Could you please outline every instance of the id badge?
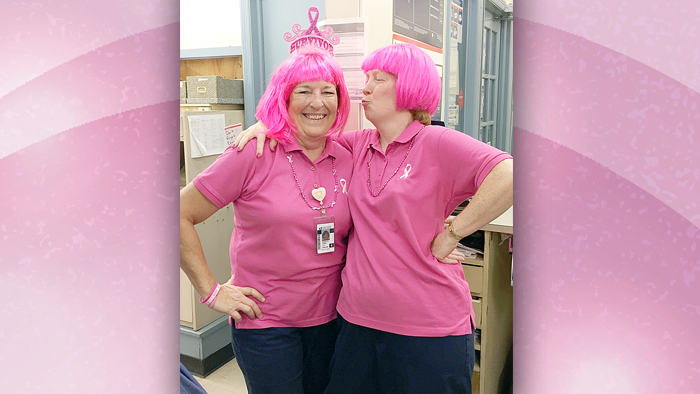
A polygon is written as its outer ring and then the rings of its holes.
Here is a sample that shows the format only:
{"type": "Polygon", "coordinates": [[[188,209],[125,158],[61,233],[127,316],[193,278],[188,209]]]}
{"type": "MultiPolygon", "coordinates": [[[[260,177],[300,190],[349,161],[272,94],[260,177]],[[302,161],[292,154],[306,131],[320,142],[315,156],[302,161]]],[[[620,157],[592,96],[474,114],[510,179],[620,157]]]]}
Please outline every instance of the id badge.
{"type": "Polygon", "coordinates": [[[334,251],[334,216],[314,217],[314,223],[316,231],[316,254],[330,253],[334,251]]]}

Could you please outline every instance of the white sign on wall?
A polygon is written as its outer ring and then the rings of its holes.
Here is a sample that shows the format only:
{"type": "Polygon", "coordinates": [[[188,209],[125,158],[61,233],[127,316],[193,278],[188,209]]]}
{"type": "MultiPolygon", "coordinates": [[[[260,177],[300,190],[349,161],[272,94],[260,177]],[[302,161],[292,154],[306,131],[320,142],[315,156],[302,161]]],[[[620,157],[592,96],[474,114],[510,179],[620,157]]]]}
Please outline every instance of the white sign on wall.
{"type": "Polygon", "coordinates": [[[450,12],[450,34],[451,38],[457,40],[458,43],[462,43],[463,13],[463,0],[452,0],[450,12]]]}

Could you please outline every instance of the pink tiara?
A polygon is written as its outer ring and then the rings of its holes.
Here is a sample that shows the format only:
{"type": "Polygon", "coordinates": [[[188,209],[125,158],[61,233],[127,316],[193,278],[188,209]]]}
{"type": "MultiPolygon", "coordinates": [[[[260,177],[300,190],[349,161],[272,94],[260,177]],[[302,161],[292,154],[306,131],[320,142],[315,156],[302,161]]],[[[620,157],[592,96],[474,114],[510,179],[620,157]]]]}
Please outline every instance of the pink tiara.
{"type": "Polygon", "coordinates": [[[308,9],[308,15],[310,23],[310,28],[303,30],[300,24],[294,24],[292,28],[294,35],[288,32],[284,34],[285,41],[290,42],[290,54],[294,53],[304,46],[314,46],[322,49],[333,55],[333,45],[337,45],[340,41],[339,36],[334,36],[332,27],[326,26],[322,32],[316,26],[319,16],[319,11],[315,6],[308,9]]]}

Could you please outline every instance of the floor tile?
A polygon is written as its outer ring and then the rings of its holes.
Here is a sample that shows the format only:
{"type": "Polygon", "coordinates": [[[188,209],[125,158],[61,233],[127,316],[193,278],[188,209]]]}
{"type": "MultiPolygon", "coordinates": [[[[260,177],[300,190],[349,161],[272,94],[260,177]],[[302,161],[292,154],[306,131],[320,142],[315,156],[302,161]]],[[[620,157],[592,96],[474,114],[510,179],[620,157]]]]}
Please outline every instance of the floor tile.
{"type": "Polygon", "coordinates": [[[243,375],[235,359],[233,359],[209,375],[205,378],[195,377],[196,379],[209,394],[248,394],[243,375]]]}

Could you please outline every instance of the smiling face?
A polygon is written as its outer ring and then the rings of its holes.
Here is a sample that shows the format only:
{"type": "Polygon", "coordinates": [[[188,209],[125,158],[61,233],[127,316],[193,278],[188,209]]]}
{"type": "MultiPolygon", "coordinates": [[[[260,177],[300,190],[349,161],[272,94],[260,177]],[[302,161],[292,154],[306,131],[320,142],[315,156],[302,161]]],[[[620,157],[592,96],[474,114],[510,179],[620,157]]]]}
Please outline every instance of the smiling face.
{"type": "Polygon", "coordinates": [[[338,109],[338,98],[335,85],[326,81],[320,80],[303,82],[296,85],[289,97],[288,111],[290,119],[292,120],[298,129],[300,138],[315,138],[324,137],[330,130],[336,120],[338,109]]]}
{"type": "Polygon", "coordinates": [[[366,75],[366,83],[363,89],[363,95],[362,104],[364,108],[366,118],[373,123],[397,112],[396,107],[396,85],[397,77],[393,74],[376,69],[367,71],[366,75]]]}

